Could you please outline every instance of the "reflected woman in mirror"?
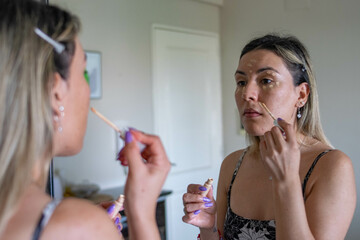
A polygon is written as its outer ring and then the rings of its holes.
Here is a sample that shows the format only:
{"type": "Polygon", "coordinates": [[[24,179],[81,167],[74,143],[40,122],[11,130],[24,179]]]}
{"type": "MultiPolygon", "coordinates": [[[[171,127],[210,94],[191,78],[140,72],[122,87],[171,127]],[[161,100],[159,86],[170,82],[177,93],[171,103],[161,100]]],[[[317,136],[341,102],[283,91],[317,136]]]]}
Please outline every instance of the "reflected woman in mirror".
{"type": "Polygon", "coordinates": [[[200,227],[199,238],[208,240],[215,239],[287,239],[344,239],[350,225],[356,207],[356,191],[353,167],[350,158],[339,150],[334,149],[324,135],[320,122],[318,97],[313,71],[307,50],[297,38],[290,36],[267,35],[252,40],[243,48],[235,75],[235,98],[242,124],[246,130],[250,145],[245,149],[235,151],[225,158],[220,171],[216,203],[211,190],[205,198],[201,197],[198,184],[190,184],[183,198],[185,215],[182,221],[200,227]]]}
{"type": "MultiPolygon", "coordinates": [[[[0,167],[0,239],[121,239],[122,237],[115,225],[103,209],[85,200],[67,198],[59,202],[53,200],[45,192],[47,176],[51,159],[56,156],[70,156],[78,153],[82,148],[89,108],[90,90],[84,76],[86,58],[78,37],[80,26],[78,18],[68,12],[53,6],[47,6],[35,1],[19,0],[2,0],[0,6],[0,167]]],[[[160,239],[155,218],[156,202],[170,167],[170,165],[161,142],[158,137],[133,130],[126,132],[126,143],[121,153],[121,161],[129,165],[129,173],[125,188],[125,208],[131,239],[160,239]],[[138,141],[146,145],[142,157],[136,143],[138,141]]]]}

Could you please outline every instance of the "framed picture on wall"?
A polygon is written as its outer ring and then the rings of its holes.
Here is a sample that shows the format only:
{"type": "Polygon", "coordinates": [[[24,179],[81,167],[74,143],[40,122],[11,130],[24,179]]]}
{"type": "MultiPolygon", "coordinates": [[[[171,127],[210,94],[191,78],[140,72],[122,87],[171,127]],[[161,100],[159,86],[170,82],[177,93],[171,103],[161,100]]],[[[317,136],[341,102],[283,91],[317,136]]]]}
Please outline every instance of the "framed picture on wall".
{"type": "Polygon", "coordinates": [[[88,73],[89,79],[90,91],[91,89],[90,98],[92,99],[96,99],[101,98],[102,92],[102,81],[101,76],[102,78],[101,67],[101,53],[99,52],[86,50],[85,53],[86,53],[87,61],[86,69],[88,73]]]}

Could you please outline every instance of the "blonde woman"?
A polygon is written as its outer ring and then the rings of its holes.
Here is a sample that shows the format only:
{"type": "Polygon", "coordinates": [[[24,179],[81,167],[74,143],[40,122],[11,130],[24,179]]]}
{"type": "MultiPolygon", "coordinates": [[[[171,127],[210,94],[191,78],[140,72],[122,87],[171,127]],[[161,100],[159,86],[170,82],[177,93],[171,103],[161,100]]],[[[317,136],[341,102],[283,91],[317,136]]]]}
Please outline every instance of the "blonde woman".
{"type": "MultiPolygon", "coordinates": [[[[56,203],[45,192],[46,179],[51,157],[75,155],[82,148],[89,107],[89,87],[84,76],[86,58],[78,37],[80,26],[79,20],[71,14],[56,7],[44,5],[34,1],[18,0],[2,0],[0,4],[0,167],[0,239],[122,239],[121,235],[105,211],[87,201],[69,198],[56,203]]],[[[166,154],[158,137],[132,130],[126,133],[126,144],[121,153],[122,161],[129,164],[129,174],[126,184],[125,192],[126,196],[125,207],[129,225],[129,234],[132,239],[160,239],[155,219],[156,201],[170,167],[166,154]],[[136,141],[142,142],[145,146],[147,164],[143,162],[136,141]]]]}
{"type": "Polygon", "coordinates": [[[294,36],[267,35],[251,41],[243,48],[235,75],[235,98],[242,123],[247,133],[250,144],[248,148],[236,151],[227,156],[223,162],[220,171],[216,203],[211,190],[204,199],[199,193],[204,189],[198,184],[189,184],[187,193],[183,196],[185,216],[182,221],[200,227],[199,239],[287,239],[344,239],[352,219],[356,203],[356,192],[353,168],[350,158],[339,150],[333,149],[323,133],[320,121],[316,86],[312,68],[307,50],[294,36]]]}

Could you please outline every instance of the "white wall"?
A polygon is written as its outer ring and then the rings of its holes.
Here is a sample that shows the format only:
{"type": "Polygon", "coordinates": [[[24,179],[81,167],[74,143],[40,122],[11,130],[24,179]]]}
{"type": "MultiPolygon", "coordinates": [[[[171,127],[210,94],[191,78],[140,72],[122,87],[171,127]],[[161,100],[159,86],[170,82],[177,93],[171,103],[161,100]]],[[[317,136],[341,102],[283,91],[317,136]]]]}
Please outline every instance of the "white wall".
{"type": "MultiPolygon", "coordinates": [[[[241,48],[252,38],[273,31],[287,33],[297,36],[307,47],[312,58],[318,85],[322,121],[326,134],[335,147],[347,153],[353,161],[357,183],[358,200],[360,197],[360,165],[358,158],[360,151],[358,140],[360,133],[359,123],[360,119],[359,105],[360,101],[360,45],[360,1],[356,0],[296,0],[226,0],[221,11],[222,60],[223,82],[224,139],[225,153],[229,153],[245,145],[244,137],[236,133],[238,119],[234,97],[235,84],[233,75],[236,69],[241,48]]],[[[360,211],[357,207],[354,219],[346,239],[360,239],[360,211]]]]}

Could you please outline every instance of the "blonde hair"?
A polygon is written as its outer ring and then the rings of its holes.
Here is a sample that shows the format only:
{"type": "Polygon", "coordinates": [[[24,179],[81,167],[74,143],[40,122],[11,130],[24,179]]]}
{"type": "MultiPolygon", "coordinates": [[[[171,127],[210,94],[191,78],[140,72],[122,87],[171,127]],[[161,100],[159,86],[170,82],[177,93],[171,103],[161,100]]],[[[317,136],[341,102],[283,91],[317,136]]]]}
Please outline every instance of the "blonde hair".
{"type": "MultiPolygon", "coordinates": [[[[282,58],[293,78],[294,86],[297,86],[306,81],[310,89],[308,100],[302,108],[300,108],[301,114],[301,118],[297,119],[297,131],[298,131],[308,137],[311,137],[327,145],[331,146],[323,131],[320,119],[318,96],[315,79],[309,55],[304,45],[294,36],[282,36],[275,34],[269,34],[262,37],[256,38],[250,41],[243,49],[240,58],[247,53],[254,50],[264,49],[272,52],[282,58]]],[[[247,138],[251,146],[252,151],[258,149],[259,141],[260,141],[259,137],[247,135],[247,138]]]]}
{"type": "Polygon", "coordinates": [[[44,5],[35,1],[15,0],[2,0],[0,8],[0,136],[0,235],[15,210],[24,191],[32,180],[32,172],[35,165],[40,163],[43,167],[44,181],[48,170],[49,162],[53,154],[53,113],[50,94],[53,82],[53,74],[58,71],[65,80],[67,78],[70,64],[75,50],[75,38],[80,28],[79,19],[56,7],[44,5]],[[60,42],[66,46],[65,52],[57,54],[50,45],[33,32],[36,26],[55,40],[60,42]]]}

